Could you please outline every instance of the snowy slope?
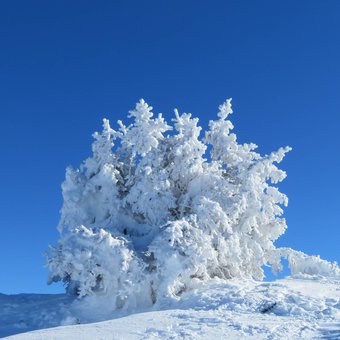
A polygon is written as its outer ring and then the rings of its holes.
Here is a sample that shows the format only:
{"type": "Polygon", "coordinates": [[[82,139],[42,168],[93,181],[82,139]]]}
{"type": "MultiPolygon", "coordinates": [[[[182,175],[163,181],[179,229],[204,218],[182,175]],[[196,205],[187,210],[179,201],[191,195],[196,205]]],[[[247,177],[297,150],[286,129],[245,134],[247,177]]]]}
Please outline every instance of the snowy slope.
{"type": "MultiPolygon", "coordinates": [[[[246,280],[214,281],[201,285],[192,291],[185,294],[180,301],[161,306],[148,311],[134,313],[127,316],[112,315],[112,320],[94,323],[57,327],[14,335],[8,339],[45,339],[157,339],[161,338],[172,339],[180,338],[193,339],[249,339],[304,339],[317,338],[340,339],[340,280],[301,276],[297,278],[289,278],[272,282],[259,282],[246,280]]],[[[91,319],[101,319],[100,310],[81,312],[72,306],[66,296],[60,295],[53,296],[31,295],[5,296],[0,295],[0,336],[29,331],[34,329],[78,322],[82,323],[91,319]]]]}

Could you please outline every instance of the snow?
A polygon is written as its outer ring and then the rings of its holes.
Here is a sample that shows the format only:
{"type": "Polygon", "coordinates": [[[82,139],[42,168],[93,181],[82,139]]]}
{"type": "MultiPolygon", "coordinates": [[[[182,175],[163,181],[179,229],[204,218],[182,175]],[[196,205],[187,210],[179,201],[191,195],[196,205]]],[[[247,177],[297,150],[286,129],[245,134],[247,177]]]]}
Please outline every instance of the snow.
{"type": "Polygon", "coordinates": [[[93,134],[92,154],[76,169],[68,168],[62,188],[64,201],[59,224],[60,240],[47,253],[47,266],[50,272],[49,282],[62,281],[66,287],[67,295],[37,295],[21,294],[14,296],[0,295],[0,336],[14,335],[12,339],[156,339],[162,338],[211,339],[277,339],[340,338],[340,268],[334,263],[288,248],[277,248],[274,241],[285,232],[287,225],[282,213],[289,200],[276,185],[286,177],[286,173],[277,167],[291,147],[281,148],[277,151],[263,156],[256,152],[256,144],[239,144],[228,117],[233,112],[230,99],[219,107],[218,120],[209,122],[209,129],[200,137],[202,131],[198,119],[187,113],[180,114],[176,109],[171,127],[160,114],[153,119],[152,108],[142,99],[130,113],[131,124],[126,126],[122,121],[118,121],[119,130],[113,131],[108,120],[103,120],[103,132],[93,134]],[[272,282],[254,281],[264,278],[263,266],[270,266],[274,273],[280,271],[282,258],[286,259],[293,277],[272,282]]]}
{"type": "Polygon", "coordinates": [[[146,310],[137,310],[126,317],[117,311],[113,311],[110,320],[85,324],[91,319],[99,321],[102,317],[100,308],[93,310],[87,315],[86,308],[77,307],[66,295],[17,295],[12,296],[0,295],[0,336],[24,332],[7,338],[12,340],[93,339],[205,339],[308,339],[317,338],[340,339],[340,277],[328,278],[317,276],[300,275],[295,277],[269,282],[263,282],[246,279],[232,279],[227,281],[216,279],[197,284],[193,289],[183,294],[181,300],[156,305],[146,310]],[[59,324],[64,326],[27,332],[34,329],[55,326],[59,324]]]}

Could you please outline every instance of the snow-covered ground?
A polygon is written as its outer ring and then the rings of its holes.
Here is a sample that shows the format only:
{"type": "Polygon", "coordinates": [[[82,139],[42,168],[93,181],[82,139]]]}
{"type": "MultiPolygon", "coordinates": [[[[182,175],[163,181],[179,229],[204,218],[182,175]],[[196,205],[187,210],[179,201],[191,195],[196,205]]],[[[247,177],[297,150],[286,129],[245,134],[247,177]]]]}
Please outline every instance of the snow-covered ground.
{"type": "Polygon", "coordinates": [[[64,295],[29,295],[25,294],[9,296],[0,295],[0,336],[7,336],[17,333],[21,333],[8,338],[19,340],[40,339],[44,340],[55,339],[173,339],[181,338],[190,339],[308,339],[314,338],[340,339],[340,280],[327,278],[301,276],[269,282],[262,282],[246,280],[214,281],[201,284],[191,291],[184,294],[180,300],[142,311],[135,311],[128,315],[112,314],[111,320],[93,323],[85,322],[102,320],[108,312],[100,309],[100,303],[96,306],[73,303],[64,295]],[[53,326],[56,328],[39,329],[53,326]],[[69,324],[80,323],[76,325],[69,324]]]}

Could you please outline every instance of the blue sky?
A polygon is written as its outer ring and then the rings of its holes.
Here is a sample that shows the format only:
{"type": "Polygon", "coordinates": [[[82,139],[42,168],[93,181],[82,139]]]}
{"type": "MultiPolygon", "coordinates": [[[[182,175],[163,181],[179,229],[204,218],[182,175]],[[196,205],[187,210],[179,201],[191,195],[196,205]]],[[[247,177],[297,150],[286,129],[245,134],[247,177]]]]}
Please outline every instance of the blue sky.
{"type": "Polygon", "coordinates": [[[281,165],[289,175],[279,188],[289,196],[290,202],[285,214],[289,229],[276,244],[290,247],[331,260],[340,262],[339,182],[340,154],[339,130],[340,126],[340,2],[336,0],[320,1],[213,1],[12,1],[0,2],[0,124],[1,160],[0,173],[2,180],[0,194],[0,263],[1,267],[0,292],[7,293],[31,292],[55,292],[63,290],[60,285],[47,286],[43,254],[49,244],[55,244],[58,238],[56,227],[62,202],[60,185],[67,165],[77,165],[90,154],[91,132],[100,129],[102,117],[107,117],[113,122],[124,117],[139,98],[143,98],[170,119],[174,107],[198,116],[203,126],[216,115],[218,104],[233,96],[234,114],[232,118],[239,141],[256,143],[263,154],[288,144],[294,148],[281,165]]]}

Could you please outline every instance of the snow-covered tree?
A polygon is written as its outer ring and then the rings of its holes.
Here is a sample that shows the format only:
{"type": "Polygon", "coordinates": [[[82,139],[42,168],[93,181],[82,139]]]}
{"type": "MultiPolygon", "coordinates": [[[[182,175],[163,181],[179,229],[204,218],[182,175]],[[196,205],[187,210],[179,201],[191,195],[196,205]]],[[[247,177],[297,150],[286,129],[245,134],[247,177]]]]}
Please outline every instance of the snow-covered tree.
{"type": "Polygon", "coordinates": [[[210,121],[208,130],[203,137],[197,119],[186,113],[181,114],[175,109],[174,127],[169,126],[160,113],[155,119],[151,107],[142,99],[130,113],[131,124],[127,126],[119,120],[117,132],[111,128],[108,120],[104,120],[103,131],[93,135],[92,155],[76,170],[68,167],[65,181],[62,186],[64,202],[58,228],[61,234],[58,244],[48,251],[48,266],[50,270],[50,282],[61,280],[67,284],[68,290],[82,297],[100,293],[109,297],[114,309],[158,302],[167,297],[178,298],[192,283],[217,277],[224,279],[239,277],[263,278],[263,265],[270,265],[275,272],[281,269],[281,257],[287,257],[294,273],[303,271],[304,263],[314,274],[319,267],[322,272],[338,268],[315,258],[306,258],[303,254],[275,247],[274,241],[285,232],[286,226],[282,207],[287,205],[289,199],[274,186],[286,177],[286,173],[277,167],[290,148],[282,148],[268,155],[262,156],[255,151],[256,144],[239,144],[228,116],[232,113],[231,98],[219,107],[218,120],[210,121]]]}

